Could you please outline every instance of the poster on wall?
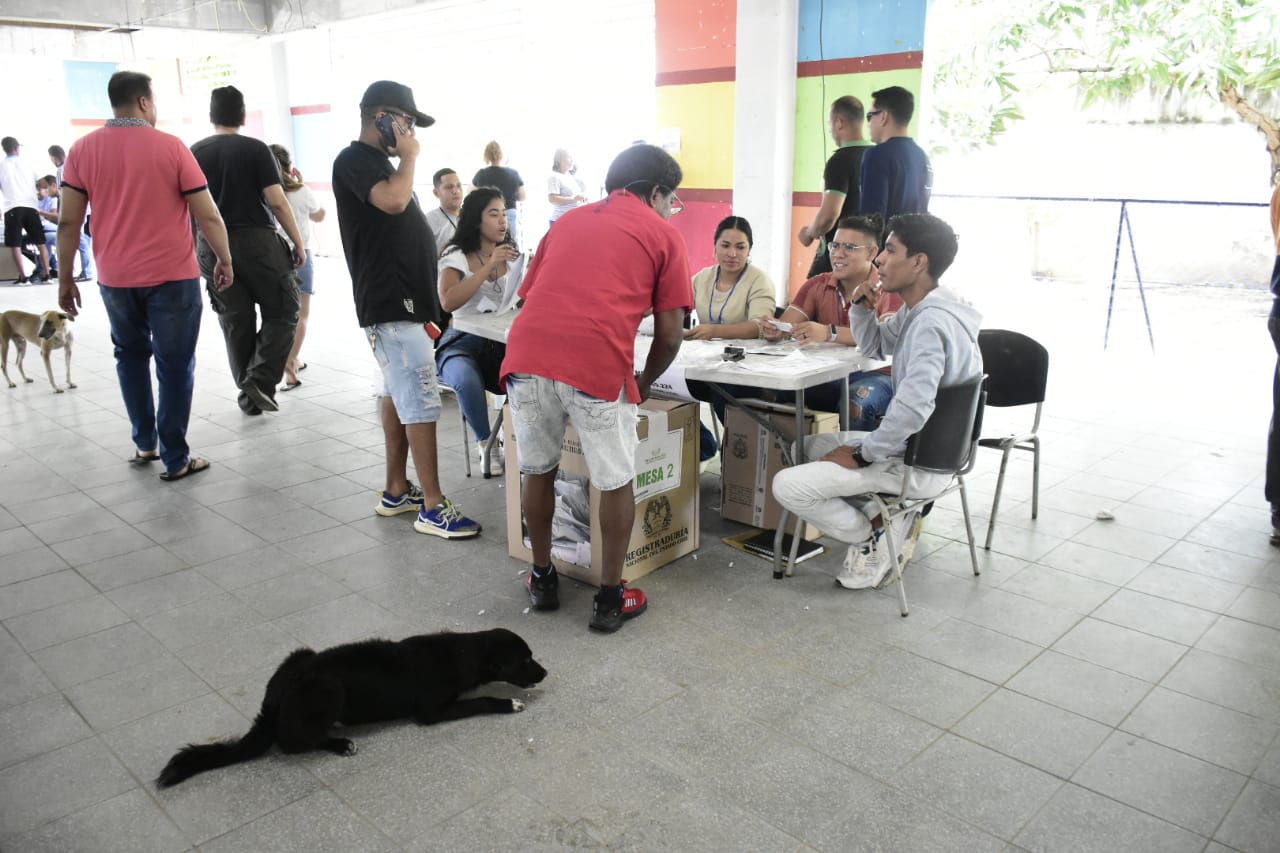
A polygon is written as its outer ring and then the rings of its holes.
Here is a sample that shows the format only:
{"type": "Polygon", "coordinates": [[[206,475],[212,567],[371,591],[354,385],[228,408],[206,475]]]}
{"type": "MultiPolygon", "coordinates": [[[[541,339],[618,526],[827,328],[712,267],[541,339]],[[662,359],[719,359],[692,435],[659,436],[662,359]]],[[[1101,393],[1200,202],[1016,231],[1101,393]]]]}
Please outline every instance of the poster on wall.
{"type": "Polygon", "coordinates": [[[109,62],[66,60],[63,65],[69,117],[74,121],[104,122],[113,116],[107,93],[107,85],[110,78],[117,69],[117,63],[109,62]]]}

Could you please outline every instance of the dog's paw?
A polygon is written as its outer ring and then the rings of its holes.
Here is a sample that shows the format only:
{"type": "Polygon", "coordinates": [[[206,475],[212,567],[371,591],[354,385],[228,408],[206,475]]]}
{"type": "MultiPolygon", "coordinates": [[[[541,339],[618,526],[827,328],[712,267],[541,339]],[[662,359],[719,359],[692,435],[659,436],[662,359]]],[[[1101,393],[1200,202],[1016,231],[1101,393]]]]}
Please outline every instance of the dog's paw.
{"type": "Polygon", "coordinates": [[[514,713],[522,712],[526,707],[525,703],[519,699],[511,699],[512,711],[514,713]]]}

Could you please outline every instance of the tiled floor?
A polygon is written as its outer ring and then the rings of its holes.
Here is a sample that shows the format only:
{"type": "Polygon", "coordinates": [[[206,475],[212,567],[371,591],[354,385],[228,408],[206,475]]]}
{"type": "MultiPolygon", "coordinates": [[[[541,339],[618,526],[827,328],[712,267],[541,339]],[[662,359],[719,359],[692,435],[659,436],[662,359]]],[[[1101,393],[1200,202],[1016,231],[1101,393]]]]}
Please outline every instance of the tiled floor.
{"type": "MultiPolygon", "coordinates": [[[[441,462],[447,492],[487,527],[480,542],[447,543],[414,534],[408,518],[381,519],[371,511],[382,476],[382,438],[368,390],[372,364],[356,329],[339,264],[323,258],[314,318],[302,388],[281,397],[281,413],[248,420],[235,407],[214,316],[206,312],[191,440],[213,469],[175,485],[123,462],[130,452],[99,296],[87,290],[85,314],[76,325],[75,391],[52,395],[37,357],[27,356],[32,384],[0,393],[0,849],[19,851],[295,851],[611,849],[660,850],[1278,850],[1280,837],[1280,550],[1271,549],[1260,484],[1271,358],[1255,294],[1165,292],[1154,297],[1160,357],[1151,356],[1128,293],[1111,353],[1096,353],[1106,296],[1069,285],[974,286],[992,321],[1038,334],[1054,352],[1040,519],[1029,519],[1029,466],[1016,461],[982,577],[971,576],[957,501],[934,512],[906,580],[912,616],[898,617],[894,590],[850,594],[832,586],[838,554],[804,563],[791,580],[773,581],[766,563],[723,546],[715,474],[703,474],[703,548],[644,580],[651,611],[610,638],[586,632],[590,591],[571,584],[558,614],[526,614],[518,564],[506,557],[502,482],[463,478],[455,407],[442,419],[441,462]],[[527,696],[525,714],[421,728],[402,723],[357,730],[358,756],[270,757],[205,775],[161,793],[150,780],[180,744],[245,732],[268,675],[288,650],[374,636],[500,625],[520,631],[552,674],[527,696]]],[[[52,288],[0,288],[0,307],[52,308],[52,288]]],[[[984,525],[994,481],[994,454],[972,477],[974,513],[984,525]]]]}

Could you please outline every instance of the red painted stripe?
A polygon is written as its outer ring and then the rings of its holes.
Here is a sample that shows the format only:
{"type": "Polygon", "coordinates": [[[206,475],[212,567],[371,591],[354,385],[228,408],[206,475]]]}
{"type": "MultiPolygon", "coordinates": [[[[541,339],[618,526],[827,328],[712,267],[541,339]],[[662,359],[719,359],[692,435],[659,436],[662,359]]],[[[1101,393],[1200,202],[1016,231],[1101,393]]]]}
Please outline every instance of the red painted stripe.
{"type": "Polygon", "coordinates": [[[793,192],[793,198],[792,203],[794,207],[812,207],[816,208],[821,206],[823,194],[819,192],[798,192],[793,192]]]}
{"type": "Polygon", "coordinates": [[[801,62],[797,64],[797,77],[809,77],[856,73],[911,69],[918,69],[922,67],[923,53],[919,51],[911,51],[902,53],[801,62]]]}
{"type": "Polygon", "coordinates": [[[691,188],[679,187],[676,194],[683,202],[690,203],[702,202],[707,203],[732,204],[733,196],[733,189],[719,189],[691,188]]]}
{"type": "Polygon", "coordinates": [[[329,104],[315,104],[311,105],[295,106],[290,108],[291,115],[301,115],[323,113],[329,113],[331,108],[329,104]]]}
{"type": "Polygon", "coordinates": [[[655,80],[656,86],[696,84],[714,82],[733,82],[736,78],[736,68],[732,66],[711,68],[661,72],[656,74],[655,80]]]}

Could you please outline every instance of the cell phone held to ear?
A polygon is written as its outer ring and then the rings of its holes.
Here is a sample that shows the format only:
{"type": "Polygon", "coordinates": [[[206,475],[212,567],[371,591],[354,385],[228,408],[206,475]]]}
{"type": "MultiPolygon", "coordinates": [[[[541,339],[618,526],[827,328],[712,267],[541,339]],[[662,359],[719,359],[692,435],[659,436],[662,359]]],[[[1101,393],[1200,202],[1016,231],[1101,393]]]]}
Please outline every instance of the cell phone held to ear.
{"type": "Polygon", "coordinates": [[[395,130],[395,117],[389,113],[384,113],[375,119],[375,124],[378,129],[381,141],[387,148],[394,148],[397,144],[397,138],[395,130]]]}

